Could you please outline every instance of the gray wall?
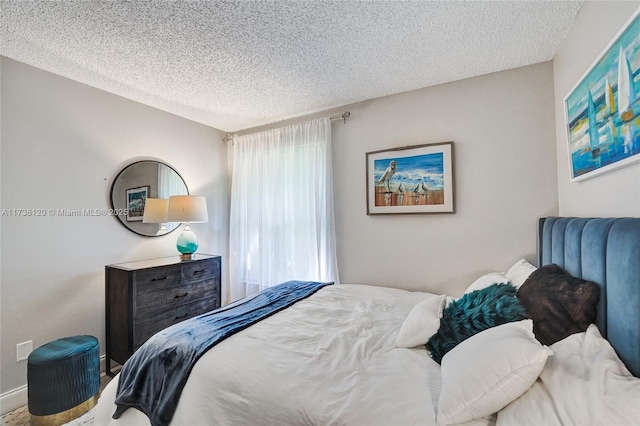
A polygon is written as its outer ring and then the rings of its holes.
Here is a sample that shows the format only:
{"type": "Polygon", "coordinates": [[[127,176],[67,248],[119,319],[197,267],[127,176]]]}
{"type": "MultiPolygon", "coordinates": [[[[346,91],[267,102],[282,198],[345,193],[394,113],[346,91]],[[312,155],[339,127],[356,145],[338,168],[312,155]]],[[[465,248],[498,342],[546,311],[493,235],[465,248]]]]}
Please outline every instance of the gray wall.
{"type": "MultiPolygon", "coordinates": [[[[210,222],[192,225],[201,242],[200,252],[226,256],[228,232],[226,149],[219,131],[2,57],[1,62],[1,209],[96,209],[109,207],[108,194],[113,176],[132,159],[153,158],[164,160],[182,175],[192,193],[207,196],[210,222]]],[[[179,232],[156,238],[138,236],[127,230],[114,217],[56,217],[49,214],[44,217],[23,217],[1,216],[1,390],[3,395],[26,384],[26,361],[16,363],[16,343],[33,340],[34,348],[57,338],[78,334],[89,334],[98,337],[104,354],[104,264],[178,255],[174,244],[179,232]]]]}
{"type": "Polygon", "coordinates": [[[564,104],[564,99],[595,61],[640,5],[638,1],[628,2],[586,2],[576,19],[562,46],[553,61],[554,67],[558,186],[560,214],[566,216],[640,216],[640,162],[586,180],[570,183],[570,177],[564,104]]]}
{"type": "Polygon", "coordinates": [[[458,295],[481,273],[488,270],[503,270],[522,257],[535,261],[536,242],[535,237],[536,217],[558,213],[557,198],[554,127],[552,64],[547,63],[511,70],[378,99],[348,107],[352,114],[346,125],[333,123],[333,162],[337,223],[338,257],[341,280],[346,283],[364,283],[458,295]],[[402,215],[366,216],[365,154],[369,151],[454,140],[455,200],[456,214],[402,215]]]}
{"type": "Polygon", "coordinates": [[[505,270],[522,257],[535,262],[536,243],[535,234],[537,216],[558,214],[553,101],[553,74],[551,62],[535,65],[367,101],[298,119],[245,130],[244,134],[327,115],[338,115],[348,108],[352,114],[345,125],[338,119],[332,123],[333,159],[338,255],[341,282],[362,283],[459,295],[479,275],[490,270],[505,270]],[[456,214],[366,216],[366,198],[365,156],[367,152],[397,147],[454,140],[455,198],[456,214]]]}

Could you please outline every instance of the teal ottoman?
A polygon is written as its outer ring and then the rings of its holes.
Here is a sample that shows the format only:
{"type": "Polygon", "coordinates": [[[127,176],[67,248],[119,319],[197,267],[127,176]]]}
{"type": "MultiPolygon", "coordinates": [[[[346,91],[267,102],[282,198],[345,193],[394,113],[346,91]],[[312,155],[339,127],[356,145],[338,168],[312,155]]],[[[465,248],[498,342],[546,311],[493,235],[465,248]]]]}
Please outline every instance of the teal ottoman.
{"type": "Polygon", "coordinates": [[[91,409],[96,404],[100,383],[99,343],[95,337],[86,335],[62,338],[46,344],[34,350],[28,357],[27,375],[28,385],[28,408],[31,415],[31,425],[58,425],[66,423],[82,415],[91,409]]]}

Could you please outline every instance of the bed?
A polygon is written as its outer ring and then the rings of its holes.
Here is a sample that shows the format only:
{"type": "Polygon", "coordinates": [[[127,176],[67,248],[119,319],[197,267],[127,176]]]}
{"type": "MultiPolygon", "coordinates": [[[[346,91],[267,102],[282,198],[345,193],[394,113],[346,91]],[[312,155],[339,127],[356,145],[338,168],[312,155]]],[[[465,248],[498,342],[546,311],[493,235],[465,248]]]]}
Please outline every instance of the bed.
{"type": "MultiPolygon", "coordinates": [[[[365,285],[327,285],[292,305],[232,335],[205,352],[193,366],[171,419],[171,425],[240,424],[379,425],[450,424],[497,425],[574,424],[640,424],[640,231],[640,218],[569,218],[549,217],[540,220],[538,230],[538,269],[522,259],[505,273],[496,272],[479,277],[460,298],[365,285]],[[501,302],[495,306],[515,317],[508,321],[500,321],[461,339],[436,362],[433,356],[442,347],[435,338],[443,331],[442,319],[477,296],[515,291],[524,295],[536,280],[543,282],[556,266],[575,278],[587,281],[585,289],[595,283],[599,296],[591,325],[581,325],[580,333],[565,326],[553,343],[541,345],[542,325],[549,315],[528,320],[514,305],[513,312],[501,302]],[[502,284],[503,277],[514,285],[502,284]]],[[[134,408],[126,409],[118,419],[113,419],[119,376],[105,388],[95,410],[95,425],[149,425],[149,418],[134,408]]]]}

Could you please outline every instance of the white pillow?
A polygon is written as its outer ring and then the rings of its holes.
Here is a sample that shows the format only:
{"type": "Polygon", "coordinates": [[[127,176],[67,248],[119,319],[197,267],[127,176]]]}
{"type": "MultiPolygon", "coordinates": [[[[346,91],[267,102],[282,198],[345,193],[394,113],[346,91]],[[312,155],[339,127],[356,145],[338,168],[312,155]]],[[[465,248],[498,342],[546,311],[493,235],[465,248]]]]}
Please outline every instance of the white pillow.
{"type": "Polygon", "coordinates": [[[466,289],[464,293],[468,293],[488,287],[496,283],[508,283],[510,280],[500,273],[495,272],[489,273],[482,276],[477,279],[466,289]]]}
{"type": "Polygon", "coordinates": [[[446,296],[445,303],[443,309],[445,309],[453,302],[457,300],[458,300],[458,298],[451,296],[446,296]]]}
{"type": "Polygon", "coordinates": [[[533,324],[531,320],[524,320],[505,324],[485,330],[463,341],[443,357],[441,366],[442,380],[442,387],[438,405],[437,424],[441,425],[466,422],[470,420],[487,416],[498,411],[525,392],[536,380],[543,369],[548,356],[553,353],[550,349],[542,345],[536,340],[532,330],[533,324]]]}
{"type": "Polygon", "coordinates": [[[522,259],[517,262],[509,269],[505,275],[508,280],[518,289],[522,285],[532,272],[536,270],[537,268],[524,259],[522,259]]]}
{"type": "Polygon", "coordinates": [[[497,425],[532,424],[618,425],[638,425],[640,418],[640,378],[634,377],[618,357],[608,341],[601,336],[596,325],[592,324],[583,333],[576,333],[551,345],[554,355],[548,361],[538,381],[523,395],[498,413],[497,425]]]}
{"type": "Polygon", "coordinates": [[[405,348],[410,348],[425,344],[430,337],[438,331],[443,308],[446,299],[446,295],[434,295],[428,298],[414,306],[405,320],[398,334],[396,342],[396,347],[405,348]]]}

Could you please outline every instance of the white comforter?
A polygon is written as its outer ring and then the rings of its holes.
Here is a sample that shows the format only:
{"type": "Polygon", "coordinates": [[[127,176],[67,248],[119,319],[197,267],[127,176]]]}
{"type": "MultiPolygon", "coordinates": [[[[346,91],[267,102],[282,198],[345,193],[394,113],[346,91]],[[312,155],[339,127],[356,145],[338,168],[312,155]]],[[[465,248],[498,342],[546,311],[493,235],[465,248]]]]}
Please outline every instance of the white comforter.
{"type": "MultiPolygon", "coordinates": [[[[424,348],[406,349],[394,347],[397,333],[412,307],[419,302],[434,295],[373,286],[341,284],[323,288],[315,294],[229,338],[208,351],[196,364],[185,387],[172,424],[177,425],[304,425],[348,424],[356,425],[435,425],[437,404],[441,383],[440,366],[430,359],[424,348]]],[[[146,416],[134,409],[128,409],[118,421],[112,419],[117,382],[117,376],[102,393],[95,412],[95,425],[149,424],[146,416]]],[[[489,420],[483,419],[476,424],[487,424],[489,420]]]]}

